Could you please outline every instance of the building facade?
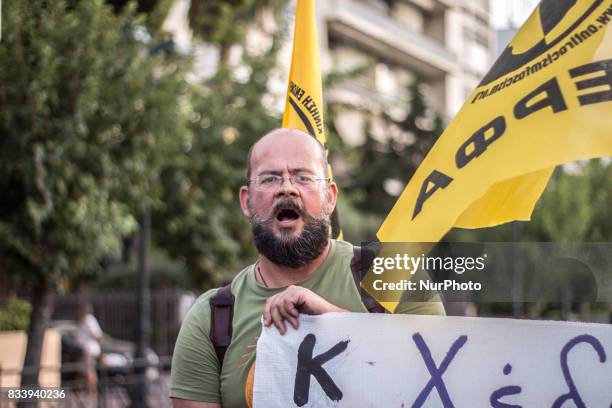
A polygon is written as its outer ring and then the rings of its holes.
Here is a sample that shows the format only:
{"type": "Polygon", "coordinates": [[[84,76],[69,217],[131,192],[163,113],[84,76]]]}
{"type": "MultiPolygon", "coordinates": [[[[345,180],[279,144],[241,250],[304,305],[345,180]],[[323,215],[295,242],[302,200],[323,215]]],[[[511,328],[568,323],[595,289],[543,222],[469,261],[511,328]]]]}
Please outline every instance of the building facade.
{"type": "MultiPolygon", "coordinates": [[[[368,69],[353,78],[344,80],[338,85],[326,90],[326,102],[331,103],[343,103],[359,105],[373,111],[407,105],[406,85],[418,77],[422,81],[429,104],[447,120],[454,116],[485,74],[493,61],[495,46],[495,36],[490,24],[488,0],[327,0],[317,2],[318,25],[321,48],[322,69],[326,73],[333,71],[347,72],[368,65],[368,69]]],[[[339,128],[345,128],[340,122],[339,128]]],[[[349,121],[354,123],[354,117],[349,121]]]]}
{"type": "MultiPolygon", "coordinates": [[[[315,0],[323,75],[333,72],[344,73],[359,69],[359,74],[348,77],[323,90],[326,103],[351,105],[375,115],[382,111],[400,116],[409,105],[408,85],[417,78],[422,82],[429,106],[448,121],[455,115],[492,64],[495,50],[495,35],[491,26],[488,0],[315,0]]],[[[179,48],[190,48],[192,42],[186,19],[190,0],[176,0],[166,22],[167,30],[173,32],[179,48]]],[[[263,9],[246,38],[246,48],[259,48],[269,46],[271,31],[278,28],[272,23],[262,25],[261,21],[274,21],[263,9]]],[[[336,126],[346,142],[359,144],[360,138],[359,124],[363,124],[363,115],[347,112],[337,118],[336,126]]],[[[218,57],[214,49],[199,44],[194,51],[196,55],[196,76],[204,78],[214,73],[218,57]]],[[[279,72],[270,81],[272,94],[285,94],[292,42],[289,37],[286,48],[279,56],[279,72]]],[[[287,18],[293,18],[295,0],[287,5],[287,18]]],[[[270,105],[272,110],[282,109],[283,98],[276,98],[278,103],[270,105]]],[[[235,47],[234,51],[240,51],[241,47],[235,47]]]]}

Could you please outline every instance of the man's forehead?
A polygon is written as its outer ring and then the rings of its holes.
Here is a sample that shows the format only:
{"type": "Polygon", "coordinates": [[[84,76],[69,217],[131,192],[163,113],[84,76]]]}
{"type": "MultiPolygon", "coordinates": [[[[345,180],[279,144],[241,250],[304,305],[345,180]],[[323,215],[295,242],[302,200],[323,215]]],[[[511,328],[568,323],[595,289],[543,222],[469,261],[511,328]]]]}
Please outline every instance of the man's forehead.
{"type": "Polygon", "coordinates": [[[303,170],[318,171],[322,158],[322,149],[316,140],[309,135],[300,131],[293,129],[280,129],[265,136],[257,142],[253,148],[251,162],[254,171],[258,172],[264,170],[283,171],[286,167],[290,170],[303,170]]]}

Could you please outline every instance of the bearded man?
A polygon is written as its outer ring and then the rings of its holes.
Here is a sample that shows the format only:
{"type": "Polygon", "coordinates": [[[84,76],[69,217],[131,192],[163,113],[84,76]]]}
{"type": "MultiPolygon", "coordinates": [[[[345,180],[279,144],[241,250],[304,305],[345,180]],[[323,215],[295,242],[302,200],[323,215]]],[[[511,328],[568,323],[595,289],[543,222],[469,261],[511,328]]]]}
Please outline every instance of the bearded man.
{"type": "MultiPolygon", "coordinates": [[[[233,332],[230,344],[221,365],[210,337],[211,315],[210,300],[218,290],[214,289],[200,296],[186,317],[176,343],[172,365],[171,395],[174,408],[234,408],[246,406],[244,389],[249,371],[254,362],[256,341],[261,331],[261,317],[266,326],[273,324],[283,335],[287,329],[287,323],[297,330],[299,313],[320,314],[331,312],[367,312],[353,278],[350,265],[354,250],[350,243],[329,239],[330,215],[335,208],[338,191],[337,185],[327,177],[327,160],[324,148],[314,137],[295,129],[284,128],[272,131],[261,138],[252,146],[247,159],[247,181],[240,191],[240,204],[244,215],[250,219],[255,243],[260,256],[256,262],[242,270],[231,282],[231,291],[235,298],[232,323],[233,332]]],[[[428,302],[413,302],[409,305],[401,305],[401,313],[445,314],[438,297],[428,302]]]]}

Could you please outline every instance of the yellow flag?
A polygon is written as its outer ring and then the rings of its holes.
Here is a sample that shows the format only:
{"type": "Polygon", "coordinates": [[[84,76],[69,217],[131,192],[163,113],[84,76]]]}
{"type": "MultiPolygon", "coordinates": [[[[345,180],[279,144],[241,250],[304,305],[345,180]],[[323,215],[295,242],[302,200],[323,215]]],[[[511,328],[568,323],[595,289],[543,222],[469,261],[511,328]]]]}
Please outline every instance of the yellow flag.
{"type": "MultiPolygon", "coordinates": [[[[282,124],[283,127],[299,129],[315,137],[325,148],[327,153],[327,141],[324,128],[322,87],[319,49],[315,15],[315,0],[297,0],[295,20],[293,51],[285,107],[282,124]]],[[[338,214],[336,210],[332,216],[332,236],[342,239],[342,232],[339,227],[338,214]]],[[[333,178],[330,166],[328,172],[328,177],[333,178]]]]}
{"type": "Polygon", "coordinates": [[[326,139],[324,129],[322,88],[319,50],[315,16],[315,0],[297,0],[293,49],[287,94],[282,126],[299,129],[317,138],[320,143],[326,146],[326,139]]]}
{"type": "Polygon", "coordinates": [[[528,220],[556,165],[572,161],[612,155],[612,0],[578,0],[561,2],[543,0],[535,10],[444,132],[415,173],[376,235],[381,242],[438,242],[451,227],[475,228],[491,226],[514,220],[528,220]]]}

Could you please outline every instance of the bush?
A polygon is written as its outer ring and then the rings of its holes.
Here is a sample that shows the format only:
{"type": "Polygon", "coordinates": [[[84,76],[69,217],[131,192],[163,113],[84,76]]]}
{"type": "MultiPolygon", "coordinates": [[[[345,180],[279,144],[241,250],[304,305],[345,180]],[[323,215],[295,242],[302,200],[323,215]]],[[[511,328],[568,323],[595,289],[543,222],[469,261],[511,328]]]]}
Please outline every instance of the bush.
{"type": "Polygon", "coordinates": [[[5,304],[0,306],[0,331],[26,330],[29,324],[29,318],[31,310],[31,306],[29,302],[21,300],[12,300],[5,304]]]}

